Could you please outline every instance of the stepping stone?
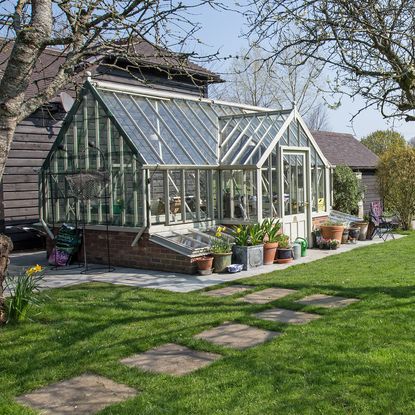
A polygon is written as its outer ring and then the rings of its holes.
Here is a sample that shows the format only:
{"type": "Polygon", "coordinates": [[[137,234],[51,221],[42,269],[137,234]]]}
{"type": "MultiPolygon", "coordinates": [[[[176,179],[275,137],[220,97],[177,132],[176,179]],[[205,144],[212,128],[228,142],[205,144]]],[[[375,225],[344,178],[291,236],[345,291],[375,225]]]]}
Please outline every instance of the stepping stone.
{"type": "Polygon", "coordinates": [[[293,324],[304,324],[322,317],[319,315],[279,308],[273,308],[265,311],[254,314],[254,316],[260,319],[278,322],[293,324]]]}
{"type": "Polygon", "coordinates": [[[345,307],[353,303],[360,301],[360,300],[352,298],[347,298],[335,296],[326,295],[322,294],[314,294],[316,295],[311,295],[304,298],[295,302],[305,305],[310,305],[322,307],[327,308],[332,308],[345,307]]]}
{"type": "Polygon", "coordinates": [[[190,349],[184,346],[168,343],[139,354],[121,360],[121,363],[131,367],[139,368],[145,371],[160,373],[165,373],[178,376],[187,374],[208,365],[223,356],[217,354],[199,351],[190,349]]]}
{"type": "Polygon", "coordinates": [[[225,346],[237,349],[244,349],[261,344],[277,336],[281,335],[281,333],[272,331],[265,330],[243,324],[233,323],[225,323],[221,325],[203,332],[193,337],[200,339],[222,346],[225,346]]]}
{"type": "Polygon", "coordinates": [[[269,302],[274,301],[294,293],[298,291],[292,289],[278,288],[269,288],[249,294],[241,298],[242,301],[254,304],[265,304],[269,302]]]}
{"type": "Polygon", "coordinates": [[[94,414],[99,411],[110,405],[124,401],[137,395],[137,391],[125,385],[117,383],[109,379],[103,377],[90,374],[85,374],[78,377],[56,383],[17,398],[17,402],[39,411],[43,414],[52,415],[64,415],[68,414],[86,415],[94,414]]]}
{"type": "Polygon", "coordinates": [[[204,295],[214,297],[222,297],[229,296],[242,292],[243,292],[251,289],[255,287],[249,287],[242,285],[234,285],[222,288],[221,288],[214,290],[203,292],[202,295],[204,295]]]}

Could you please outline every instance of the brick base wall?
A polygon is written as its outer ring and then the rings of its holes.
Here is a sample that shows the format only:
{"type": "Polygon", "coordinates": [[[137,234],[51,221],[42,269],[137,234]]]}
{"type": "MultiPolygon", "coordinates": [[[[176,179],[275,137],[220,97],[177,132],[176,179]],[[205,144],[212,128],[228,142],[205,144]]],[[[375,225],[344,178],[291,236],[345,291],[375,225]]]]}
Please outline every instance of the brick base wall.
{"type": "MultiPolygon", "coordinates": [[[[144,233],[136,246],[132,247],[131,244],[136,236],[134,232],[110,231],[109,235],[110,257],[111,265],[117,266],[137,268],[193,274],[197,272],[197,266],[193,259],[177,253],[150,241],[148,233],[144,233]]],[[[88,262],[92,263],[103,264],[107,264],[107,247],[106,232],[99,230],[90,230],[86,229],[86,245],[88,262]]],[[[48,237],[47,246],[48,253],[52,250],[53,243],[48,237]]],[[[78,260],[82,260],[83,252],[83,247],[81,247],[78,260]]]]}

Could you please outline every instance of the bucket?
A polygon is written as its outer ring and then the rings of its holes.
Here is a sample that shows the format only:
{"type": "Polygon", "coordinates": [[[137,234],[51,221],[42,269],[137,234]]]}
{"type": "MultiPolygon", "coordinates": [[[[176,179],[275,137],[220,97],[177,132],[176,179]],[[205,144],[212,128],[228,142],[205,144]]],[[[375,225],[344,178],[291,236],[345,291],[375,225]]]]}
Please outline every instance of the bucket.
{"type": "Polygon", "coordinates": [[[302,247],[300,243],[294,243],[293,246],[293,252],[294,260],[296,260],[300,258],[301,256],[302,247]]]}
{"type": "Polygon", "coordinates": [[[306,239],[299,237],[294,241],[294,244],[299,244],[301,247],[301,256],[303,257],[307,256],[307,253],[308,243],[306,239]]]}

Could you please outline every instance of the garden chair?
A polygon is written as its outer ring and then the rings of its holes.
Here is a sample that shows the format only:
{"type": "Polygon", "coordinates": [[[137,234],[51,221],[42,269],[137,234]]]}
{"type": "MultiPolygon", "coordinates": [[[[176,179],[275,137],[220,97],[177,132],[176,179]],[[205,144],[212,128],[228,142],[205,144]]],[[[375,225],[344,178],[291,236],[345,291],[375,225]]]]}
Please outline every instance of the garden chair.
{"type": "Polygon", "coordinates": [[[390,235],[394,240],[395,238],[393,231],[398,228],[398,223],[393,215],[391,216],[386,216],[383,211],[383,207],[381,201],[375,201],[370,203],[370,210],[369,214],[371,223],[373,228],[370,238],[371,240],[378,234],[385,242],[390,235]]]}

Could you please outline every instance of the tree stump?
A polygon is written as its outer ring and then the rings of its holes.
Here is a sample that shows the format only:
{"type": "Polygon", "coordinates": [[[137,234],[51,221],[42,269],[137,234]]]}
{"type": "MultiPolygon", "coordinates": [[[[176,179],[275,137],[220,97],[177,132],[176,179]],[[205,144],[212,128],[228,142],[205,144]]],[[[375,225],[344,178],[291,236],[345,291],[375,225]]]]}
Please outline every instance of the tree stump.
{"type": "Polygon", "coordinates": [[[9,257],[10,254],[13,249],[13,244],[10,238],[4,234],[0,234],[0,325],[5,323],[6,319],[5,305],[4,290],[4,283],[9,263],[10,262],[9,257]]]}

